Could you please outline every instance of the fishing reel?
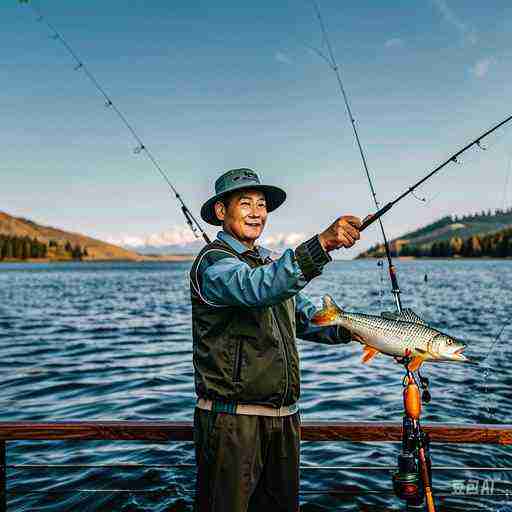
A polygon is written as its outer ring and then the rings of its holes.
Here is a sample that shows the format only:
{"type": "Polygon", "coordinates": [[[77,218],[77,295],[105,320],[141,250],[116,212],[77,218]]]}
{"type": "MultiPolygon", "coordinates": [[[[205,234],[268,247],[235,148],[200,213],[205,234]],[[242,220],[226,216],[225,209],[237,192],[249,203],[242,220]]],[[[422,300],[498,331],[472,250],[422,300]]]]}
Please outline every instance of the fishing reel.
{"type": "MultiPolygon", "coordinates": [[[[430,495],[430,484],[432,480],[431,469],[431,463],[428,434],[424,432],[420,425],[421,405],[420,390],[412,373],[408,370],[403,382],[404,388],[403,394],[404,410],[402,437],[402,448],[398,458],[398,471],[392,476],[394,492],[398,498],[407,502],[408,510],[418,509],[423,511],[426,495],[425,482],[428,482],[430,495]]],[[[420,376],[423,394],[428,393],[428,380],[420,376]]]]}
{"type": "Polygon", "coordinates": [[[428,434],[423,431],[414,420],[406,416],[403,419],[403,428],[402,449],[398,457],[398,470],[392,477],[395,495],[400,499],[406,501],[409,508],[412,509],[418,507],[418,510],[424,510],[425,490],[420,471],[419,458],[419,448],[423,448],[427,465],[427,469],[429,476],[429,481],[431,481],[431,463],[428,434]]]}
{"type": "Polygon", "coordinates": [[[421,506],[424,501],[424,489],[420,475],[416,456],[412,453],[408,452],[401,452],[398,457],[398,471],[392,476],[395,495],[400,499],[406,501],[408,505],[417,506],[421,506]]]}

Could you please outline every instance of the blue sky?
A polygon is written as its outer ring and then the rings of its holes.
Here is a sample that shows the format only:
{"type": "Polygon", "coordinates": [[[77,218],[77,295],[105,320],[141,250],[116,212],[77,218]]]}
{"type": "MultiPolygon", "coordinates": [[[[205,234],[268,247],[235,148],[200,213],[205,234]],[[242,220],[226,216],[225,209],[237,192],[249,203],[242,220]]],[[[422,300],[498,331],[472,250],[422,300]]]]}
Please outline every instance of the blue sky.
{"type": "MultiPolygon", "coordinates": [[[[293,234],[307,236],[323,229],[337,216],[346,213],[365,216],[373,206],[334,74],[307,46],[323,47],[320,30],[310,3],[277,1],[104,1],[70,2],[54,0],[35,3],[61,32],[119,106],[159,160],[194,213],[211,192],[215,178],[224,170],[244,166],[256,169],[264,180],[287,189],[288,203],[270,216],[266,234],[275,238],[293,234]]],[[[510,87],[512,47],[512,5],[506,1],[431,0],[384,2],[373,0],[344,1],[324,0],[320,4],[367,154],[378,197],[383,204],[480,133],[512,111],[510,87]]],[[[80,71],[73,71],[73,62],[28,7],[11,0],[0,5],[2,59],[0,109],[4,123],[1,165],[0,210],[106,239],[187,239],[181,214],[165,183],[143,156],[133,155],[133,140],[80,71]]],[[[503,190],[511,156],[511,129],[501,132],[492,151],[470,154],[462,166],[453,166],[418,193],[430,200],[428,204],[409,198],[384,217],[391,237],[444,215],[511,205],[512,190],[503,190]]],[[[379,240],[377,228],[367,230],[361,248],[379,240]]]]}

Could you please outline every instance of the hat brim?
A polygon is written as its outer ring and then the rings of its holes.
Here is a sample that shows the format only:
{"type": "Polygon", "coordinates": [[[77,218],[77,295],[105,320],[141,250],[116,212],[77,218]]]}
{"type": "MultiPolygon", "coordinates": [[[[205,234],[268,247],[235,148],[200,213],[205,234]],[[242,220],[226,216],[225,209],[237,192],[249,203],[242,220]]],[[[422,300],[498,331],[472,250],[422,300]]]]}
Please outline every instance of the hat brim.
{"type": "Polygon", "coordinates": [[[230,189],[230,190],[216,195],[205,202],[201,209],[201,218],[209,224],[217,226],[223,225],[221,221],[217,218],[214,207],[215,203],[232,192],[244,189],[248,189],[261,191],[265,195],[267,210],[269,213],[275,210],[285,202],[286,198],[286,192],[278,187],[269,185],[255,184],[250,185],[244,185],[230,189]]]}

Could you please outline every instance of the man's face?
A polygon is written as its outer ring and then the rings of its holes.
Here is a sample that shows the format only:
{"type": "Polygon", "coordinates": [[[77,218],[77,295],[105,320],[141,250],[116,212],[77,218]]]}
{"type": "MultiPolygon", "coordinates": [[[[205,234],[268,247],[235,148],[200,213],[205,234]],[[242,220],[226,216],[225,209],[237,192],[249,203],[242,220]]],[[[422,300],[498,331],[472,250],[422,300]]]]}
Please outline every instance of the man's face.
{"type": "Polygon", "coordinates": [[[263,231],[266,221],[268,213],[264,194],[255,190],[248,189],[237,192],[233,192],[225,203],[220,201],[215,204],[215,211],[217,216],[223,223],[224,229],[247,246],[252,247],[263,231]]]}

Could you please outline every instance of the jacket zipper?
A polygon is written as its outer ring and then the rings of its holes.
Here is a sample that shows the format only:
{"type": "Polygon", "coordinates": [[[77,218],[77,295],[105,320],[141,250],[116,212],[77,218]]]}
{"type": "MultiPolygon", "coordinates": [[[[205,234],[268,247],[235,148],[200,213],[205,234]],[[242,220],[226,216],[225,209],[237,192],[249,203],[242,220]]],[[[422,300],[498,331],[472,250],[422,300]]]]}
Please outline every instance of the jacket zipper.
{"type": "Polygon", "coordinates": [[[282,351],[284,359],[285,381],[285,386],[282,398],[281,407],[283,407],[286,396],[288,394],[289,382],[288,361],[288,357],[287,350],[283,334],[280,327],[275,315],[274,311],[272,307],[270,307],[272,316],[280,334],[282,347],[282,351]]]}
{"type": "Polygon", "coordinates": [[[240,382],[241,373],[242,345],[242,341],[243,340],[239,339],[237,345],[235,355],[235,363],[233,373],[233,382],[240,382]]]}

